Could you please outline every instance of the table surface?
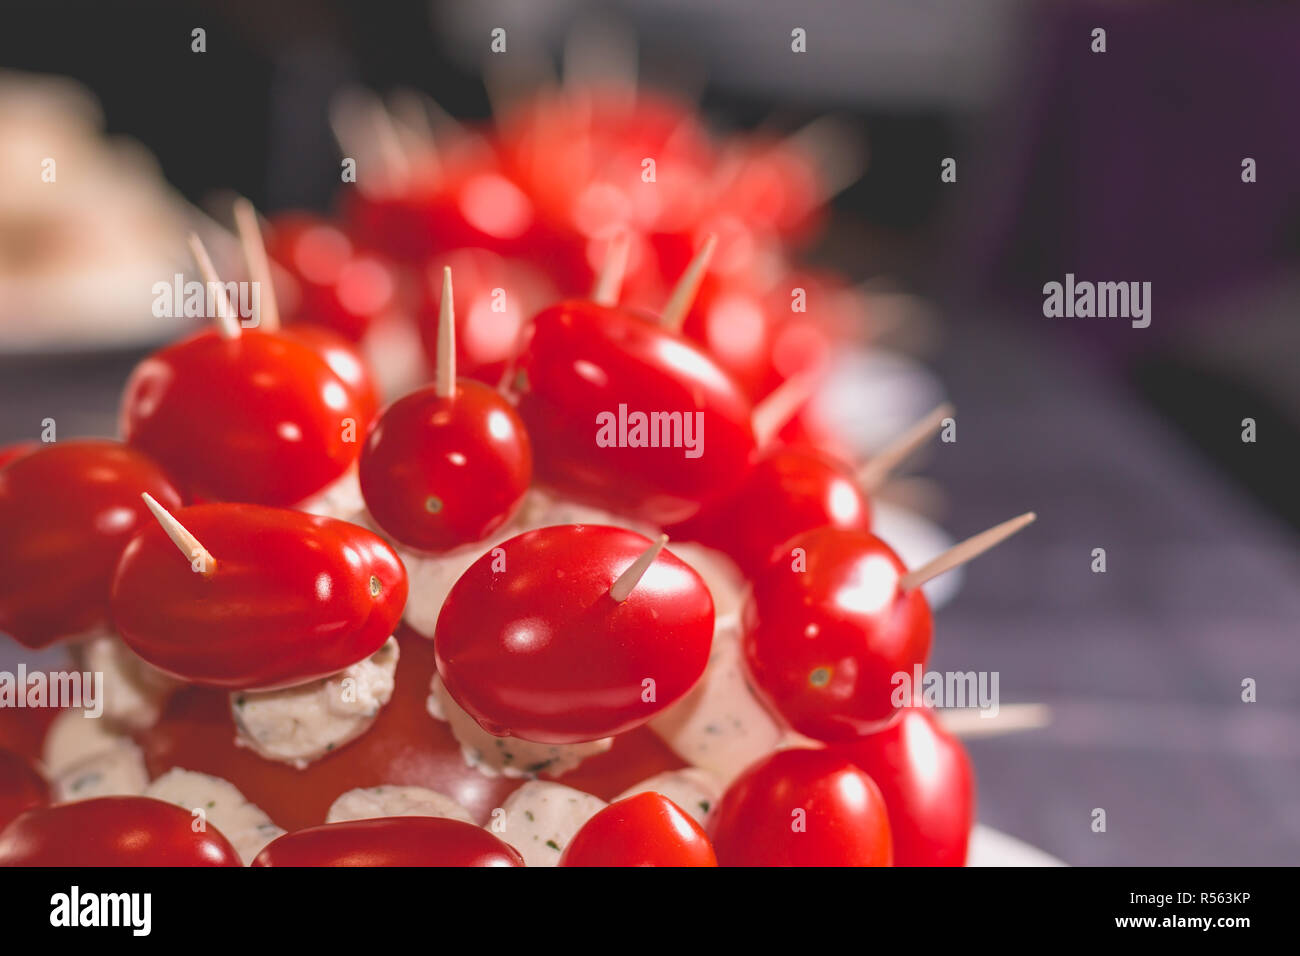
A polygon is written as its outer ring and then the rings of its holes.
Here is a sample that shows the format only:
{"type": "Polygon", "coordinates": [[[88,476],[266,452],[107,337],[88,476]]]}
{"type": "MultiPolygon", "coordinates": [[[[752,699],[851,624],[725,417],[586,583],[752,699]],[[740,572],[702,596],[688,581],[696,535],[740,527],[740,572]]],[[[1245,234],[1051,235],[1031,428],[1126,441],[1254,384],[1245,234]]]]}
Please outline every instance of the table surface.
{"type": "MultiPolygon", "coordinates": [[[[953,507],[943,523],[959,538],[1029,508],[1038,511],[1039,523],[968,569],[961,595],[936,615],[935,669],[998,671],[1002,703],[1038,701],[1052,705],[1055,721],[1046,729],[969,743],[979,778],[979,819],[1072,864],[1292,864],[1300,860],[1300,654],[1295,647],[1300,611],[1298,542],[1278,521],[1257,510],[1121,385],[1085,363],[1065,342],[1006,323],[954,322],[935,365],[958,408],[958,441],[934,449],[925,470],[945,486],[953,507]],[[1258,703],[1241,702],[1244,678],[1258,681],[1258,703]],[[1089,570],[1096,547],[1106,548],[1107,573],[1089,570]],[[1106,810],[1106,832],[1092,830],[1096,808],[1106,810]]],[[[52,362],[0,359],[0,442],[36,435],[44,418],[55,418],[60,438],[113,433],[118,391],[135,358],[124,355],[52,362]]]]}
{"type": "Polygon", "coordinates": [[[1287,525],[1259,510],[1110,374],[1089,364],[1072,341],[1043,331],[1037,316],[1018,321],[953,323],[937,367],[958,409],[958,441],[936,452],[927,470],[943,483],[954,505],[945,525],[959,537],[1026,510],[1037,510],[1039,522],[992,554],[968,567],[963,592],[936,616],[935,669],[998,670],[1002,702],[1044,701],[1054,709],[1054,722],[1044,730],[969,744],[979,777],[980,819],[1076,865],[1294,865],[1300,858],[1300,550],[1287,525]],[[1107,573],[1091,572],[1093,548],[1106,549],[1107,573]],[[1242,681],[1257,681],[1258,702],[1242,702],[1242,681]],[[1106,810],[1104,833],[1091,829],[1096,808],[1106,810]]]}

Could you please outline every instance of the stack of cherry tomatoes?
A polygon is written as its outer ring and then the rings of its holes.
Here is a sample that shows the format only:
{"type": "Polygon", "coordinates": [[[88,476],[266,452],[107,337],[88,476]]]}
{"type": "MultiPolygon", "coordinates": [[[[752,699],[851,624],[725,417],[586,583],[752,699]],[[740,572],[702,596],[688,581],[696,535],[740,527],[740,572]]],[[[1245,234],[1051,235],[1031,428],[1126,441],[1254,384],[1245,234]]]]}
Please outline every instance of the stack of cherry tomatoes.
{"type": "MultiPolygon", "coordinates": [[[[565,848],[560,865],[962,865],[973,816],[973,776],[964,750],[927,710],[893,705],[890,675],[925,663],[931,644],[930,610],[897,555],[871,532],[871,504],[851,469],[807,437],[790,442],[754,431],[754,407],[795,376],[814,375],[856,324],[842,309],[848,283],[793,266],[789,254],[818,231],[826,199],[816,160],[788,141],[710,135],[690,109],[654,95],[624,98],[574,90],[537,96],[488,128],[464,130],[408,156],[404,175],[344,187],[340,216],[275,215],[265,234],[284,326],[204,329],[145,358],[125,383],[120,441],[76,440],[0,453],[0,630],[35,649],[110,627],[139,658],[182,683],[159,725],[140,735],[153,775],[177,765],[226,777],[292,831],[259,854],[257,865],[522,865],[509,843],[461,821],[403,817],[320,825],[330,799],[349,787],[408,782],[457,793],[471,813],[485,817],[519,782],[467,770],[452,736],[424,710],[433,673],[485,731],[558,746],[613,737],[612,747],[563,779],[606,800],[651,775],[685,766],[643,726],[697,684],[709,661],[716,606],[703,578],[656,539],[617,525],[654,526],[725,552],[749,578],[742,650],[755,693],[802,742],[763,758],[733,781],[703,827],[661,793],[619,799],[590,819],[565,848]],[[290,687],[336,674],[371,655],[397,630],[403,653],[395,693],[371,730],[339,753],[301,771],[234,746],[225,693],[290,687]],[[365,346],[373,327],[397,316],[417,326],[432,380],[381,408],[365,346]],[[483,551],[447,595],[432,643],[398,626],[408,595],[407,563],[470,547],[483,551]],[[701,451],[594,440],[601,415],[621,408],[688,415],[703,440],[701,451]],[[482,544],[512,521],[532,486],[610,513],[610,525],[557,525],[482,544]],[[366,502],[368,527],[299,511],[305,501],[355,479],[366,502]],[[588,298],[609,258],[622,257],[613,291],[588,298]],[[676,299],[674,285],[694,268],[693,287],[676,299]]],[[[219,833],[194,831],[175,807],[139,796],[51,805],[31,734],[6,721],[0,732],[0,863],[233,864],[239,858],[219,833]],[[93,846],[68,838],[93,831],[93,846]]]]}

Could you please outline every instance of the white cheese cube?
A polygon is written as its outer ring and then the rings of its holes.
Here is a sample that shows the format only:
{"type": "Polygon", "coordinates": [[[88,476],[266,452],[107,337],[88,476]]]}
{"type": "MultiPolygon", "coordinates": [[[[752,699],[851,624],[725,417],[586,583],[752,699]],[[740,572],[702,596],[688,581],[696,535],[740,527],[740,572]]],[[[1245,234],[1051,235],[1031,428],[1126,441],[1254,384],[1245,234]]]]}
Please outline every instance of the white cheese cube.
{"type": "Polygon", "coordinates": [[[372,657],[327,678],[276,691],[242,691],[231,694],[231,708],[238,734],[237,743],[248,747],[267,759],[287,763],[300,769],[357,738],[369,728],[392,695],[399,652],[397,641],[391,637],[372,657]]]}
{"type": "Polygon", "coordinates": [[[123,741],[129,741],[128,737],[118,732],[105,719],[86,717],[81,710],[65,710],[54,719],[46,733],[43,744],[42,762],[48,777],[52,778],[59,775],[65,769],[82,761],[87,757],[110,750],[123,741]]]}
{"type": "Polygon", "coordinates": [[[502,807],[494,811],[486,828],[519,851],[528,866],[556,866],[565,847],[581,827],[607,804],[593,795],[555,783],[531,780],[509,796],[502,807]]]}
{"type": "Polygon", "coordinates": [[[648,725],[682,759],[692,765],[710,771],[724,787],[749,765],[778,747],[785,735],[783,728],[752,692],[747,682],[737,632],[733,629],[719,629],[714,636],[710,657],[704,675],[688,694],[651,720],[648,725]]]}
{"type": "Polygon", "coordinates": [[[127,738],[121,738],[108,749],[100,750],[64,768],[53,780],[53,798],[56,803],[74,802],[101,797],[141,795],[147,787],[149,778],[141,749],[127,738]]]}
{"type": "Polygon", "coordinates": [[[144,795],[176,805],[211,824],[235,847],[245,865],[249,865],[259,852],[270,842],[286,832],[274,823],[262,809],[248,801],[236,787],[225,779],[193,771],[174,768],[150,783],[144,791],[144,795]]]}
{"type": "Polygon", "coordinates": [[[468,810],[448,796],[422,787],[386,785],[349,790],[340,795],[329,808],[326,823],[400,816],[424,816],[454,819],[469,823],[476,823],[468,810]]]}
{"type": "Polygon", "coordinates": [[[508,736],[497,737],[484,730],[455,700],[446,689],[439,676],[434,674],[428,704],[429,713],[436,719],[447,722],[460,747],[466,764],[489,776],[503,775],[508,777],[531,778],[543,773],[557,777],[576,768],[587,758],[607,751],[613,746],[613,737],[568,745],[557,745],[534,742],[508,736]]]}
{"type": "Polygon", "coordinates": [[[130,730],[142,730],[153,726],[157,721],[168,698],[181,682],[160,671],[140,658],[116,636],[105,635],[95,638],[84,646],[82,651],[85,669],[103,674],[104,704],[102,717],[111,724],[130,730]]]}

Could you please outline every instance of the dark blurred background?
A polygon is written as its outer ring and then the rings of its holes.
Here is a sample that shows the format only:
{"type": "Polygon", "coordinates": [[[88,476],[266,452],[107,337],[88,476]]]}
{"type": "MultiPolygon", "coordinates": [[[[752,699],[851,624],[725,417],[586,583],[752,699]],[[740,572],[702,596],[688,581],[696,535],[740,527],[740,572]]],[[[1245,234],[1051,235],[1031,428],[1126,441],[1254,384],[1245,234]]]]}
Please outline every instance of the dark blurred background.
{"type": "MultiPolygon", "coordinates": [[[[829,232],[808,255],[859,280],[884,279],[925,303],[938,332],[922,355],[961,410],[959,441],[934,452],[926,472],[943,483],[950,505],[943,524],[959,537],[1031,507],[1039,525],[968,571],[960,598],[938,615],[936,668],[1000,670],[1003,701],[1046,701],[1054,710],[1050,728],[970,744],[980,778],[981,819],[1076,864],[1286,864],[1300,861],[1300,467],[1300,129],[1294,108],[1300,77],[1300,8],[1293,4],[983,0],[716,0],[387,2],[229,0],[111,3],[9,2],[0,34],[0,68],[72,76],[100,98],[109,132],[131,135],[155,154],[167,179],[195,204],[215,190],[237,190],[268,210],[332,205],[339,161],[326,118],[331,97],[346,86],[423,89],[459,118],[488,116],[482,71],[490,28],[506,27],[512,47],[557,63],[574,24],[612,18],[636,35],[641,81],[693,95],[718,126],[791,128],[830,112],[863,129],[870,151],[866,175],[836,198],[829,232]],[[1134,330],[1126,320],[1044,318],[1042,285],[1070,272],[1082,279],[1152,282],[1152,325],[1134,330]],[[790,29],[807,29],[808,54],[789,56],[790,29]],[[190,29],[207,29],[207,54],[190,53],[190,29]],[[1258,680],[1258,703],[1241,702],[1242,679],[1258,680]],[[1107,549],[1108,573],[1090,572],[1095,547],[1107,549]],[[1092,833],[1090,812],[1107,809],[1108,832],[1092,833]],[[957,159],[957,182],[940,182],[940,162],[957,159]],[[1256,419],[1258,441],[1241,442],[1244,417],[1256,419]],[[1257,182],[1242,182],[1243,158],[1257,161],[1257,182]],[[1091,52],[1096,27],[1108,34],[1105,54],[1091,52]]],[[[0,356],[0,442],[32,437],[47,414],[69,434],[112,431],[116,393],[135,355],[0,356]]]]}

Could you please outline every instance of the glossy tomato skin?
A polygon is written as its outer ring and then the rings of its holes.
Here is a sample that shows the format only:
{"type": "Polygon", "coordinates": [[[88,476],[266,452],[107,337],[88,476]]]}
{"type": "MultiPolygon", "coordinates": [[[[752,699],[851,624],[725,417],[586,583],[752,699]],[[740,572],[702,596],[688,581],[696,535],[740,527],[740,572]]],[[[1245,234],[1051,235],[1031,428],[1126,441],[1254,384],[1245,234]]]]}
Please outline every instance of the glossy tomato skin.
{"type": "Polygon", "coordinates": [[[439,617],[435,635],[438,669],[451,696],[489,732],[547,743],[576,743],[619,734],[638,726],[686,693],[703,673],[711,645],[715,609],[709,590],[695,571],[669,552],[662,552],[622,604],[609,597],[610,586],[652,543],[629,530],[595,525],[564,525],[530,531],[508,540],[473,564],[452,588],[439,617]],[[644,700],[649,687],[654,700],[644,700]]]}
{"type": "Polygon", "coordinates": [[[563,867],[717,867],[717,859],[705,831],[675,803],[658,793],[646,792],[619,801],[604,808],[589,820],[568,843],[558,864],[563,867]]]}
{"type": "Polygon", "coordinates": [[[361,456],[359,470],[361,489],[371,515],[382,529],[403,545],[425,551],[441,551],[484,539],[507,521],[517,510],[532,480],[532,450],[528,435],[515,409],[494,389],[477,381],[460,379],[451,397],[441,397],[433,387],[426,387],[404,396],[385,410],[370,433],[361,456]]]}
{"type": "Polygon", "coordinates": [[[47,805],[49,800],[48,784],[28,759],[8,749],[0,749],[0,832],[18,815],[30,809],[47,805]]]}
{"type": "Polygon", "coordinates": [[[356,436],[362,437],[379,412],[379,393],[365,359],[354,345],[335,331],[321,325],[299,322],[282,329],[279,334],[286,338],[299,341],[316,351],[331,369],[347,385],[358,414],[356,436]]]}
{"type": "Polygon", "coordinates": [[[41,445],[36,442],[26,441],[0,446],[0,467],[38,449],[41,445]]]}
{"type": "Polygon", "coordinates": [[[897,584],[907,568],[882,540],[863,531],[823,527],[789,539],[781,554],[756,575],[744,612],[743,654],[759,695],[803,735],[830,742],[846,740],[880,729],[896,715],[894,675],[924,664],[931,645],[932,623],[928,604],[920,588],[901,593],[897,584]]]}
{"type": "Polygon", "coordinates": [[[538,477],[574,497],[662,525],[683,521],[736,486],[748,467],[755,449],[749,404],[729,376],[697,345],[656,325],[653,318],[573,299],[544,310],[534,319],[526,346],[517,363],[514,387],[519,397],[519,411],[531,434],[547,436],[535,449],[538,477]],[[630,447],[616,425],[621,406],[629,413],[681,414],[681,434],[666,437],[678,447],[630,447]],[[694,450],[686,447],[685,422],[692,423],[694,450]]]}
{"type": "Polygon", "coordinates": [[[454,819],[414,816],[371,819],[325,824],[281,836],[262,850],[251,865],[260,867],[517,867],[524,866],[523,859],[515,849],[481,827],[454,819]]]}
{"type": "Polygon", "coordinates": [[[0,866],[81,867],[159,866],[164,867],[212,866],[241,866],[240,858],[227,839],[208,823],[203,833],[193,831],[194,815],[184,808],[150,798],[133,796],[100,798],[30,810],[19,817],[0,833],[0,866]]]}
{"type": "Polygon", "coordinates": [[[145,528],[124,550],[113,584],[112,615],[121,637],[141,658],[168,673],[192,683],[234,689],[274,689],[330,675],[375,653],[396,628],[407,597],[407,574],[398,556],[382,539],[361,527],[327,517],[254,505],[207,504],[181,509],[175,516],[212,554],[216,567],[207,574],[196,571],[157,524],[145,528]]]}
{"type": "Polygon", "coordinates": [[[812,447],[782,446],[760,456],[734,493],[715,505],[704,509],[684,530],[702,542],[725,552],[751,577],[766,567],[785,542],[797,535],[826,525],[869,533],[871,525],[871,507],[849,466],[812,447]]]}
{"type": "Polygon", "coordinates": [[[887,806],[895,849],[895,866],[964,866],[974,817],[974,775],[968,754],[959,740],[942,727],[929,708],[909,707],[887,729],[832,748],[850,760],[877,782],[887,806]]]}
{"type": "Polygon", "coordinates": [[[720,866],[890,866],[893,860],[892,839],[885,802],[872,779],[841,755],[822,750],[792,749],[777,751],[748,768],[728,787],[710,820],[709,830],[720,866]]]}
{"type": "Polygon", "coordinates": [[[121,408],[121,430],[127,442],[151,455],[168,468],[189,495],[205,500],[290,506],[314,494],[340,477],[358,456],[361,442],[349,437],[348,420],[354,422],[353,436],[362,436],[369,423],[364,406],[316,348],[299,339],[281,334],[246,329],[237,339],[226,340],[210,329],[164,348],[140,362],[127,382],[121,408]]]}
{"type": "Polygon", "coordinates": [[[532,199],[507,174],[500,170],[494,156],[479,143],[468,141],[440,146],[438,165],[418,164],[404,183],[373,193],[354,190],[344,194],[343,214],[350,231],[365,248],[377,250],[394,261],[420,268],[432,257],[447,250],[478,248],[513,257],[543,244],[532,199]]]}
{"type": "Polygon", "coordinates": [[[140,528],[155,523],[140,496],[147,492],[169,509],[180,508],[181,496],[161,467],[139,450],[109,440],[72,440],[46,445],[0,469],[0,615],[0,633],[8,633],[28,647],[39,648],[108,623],[109,591],[114,569],[124,547],[140,528]]]}

